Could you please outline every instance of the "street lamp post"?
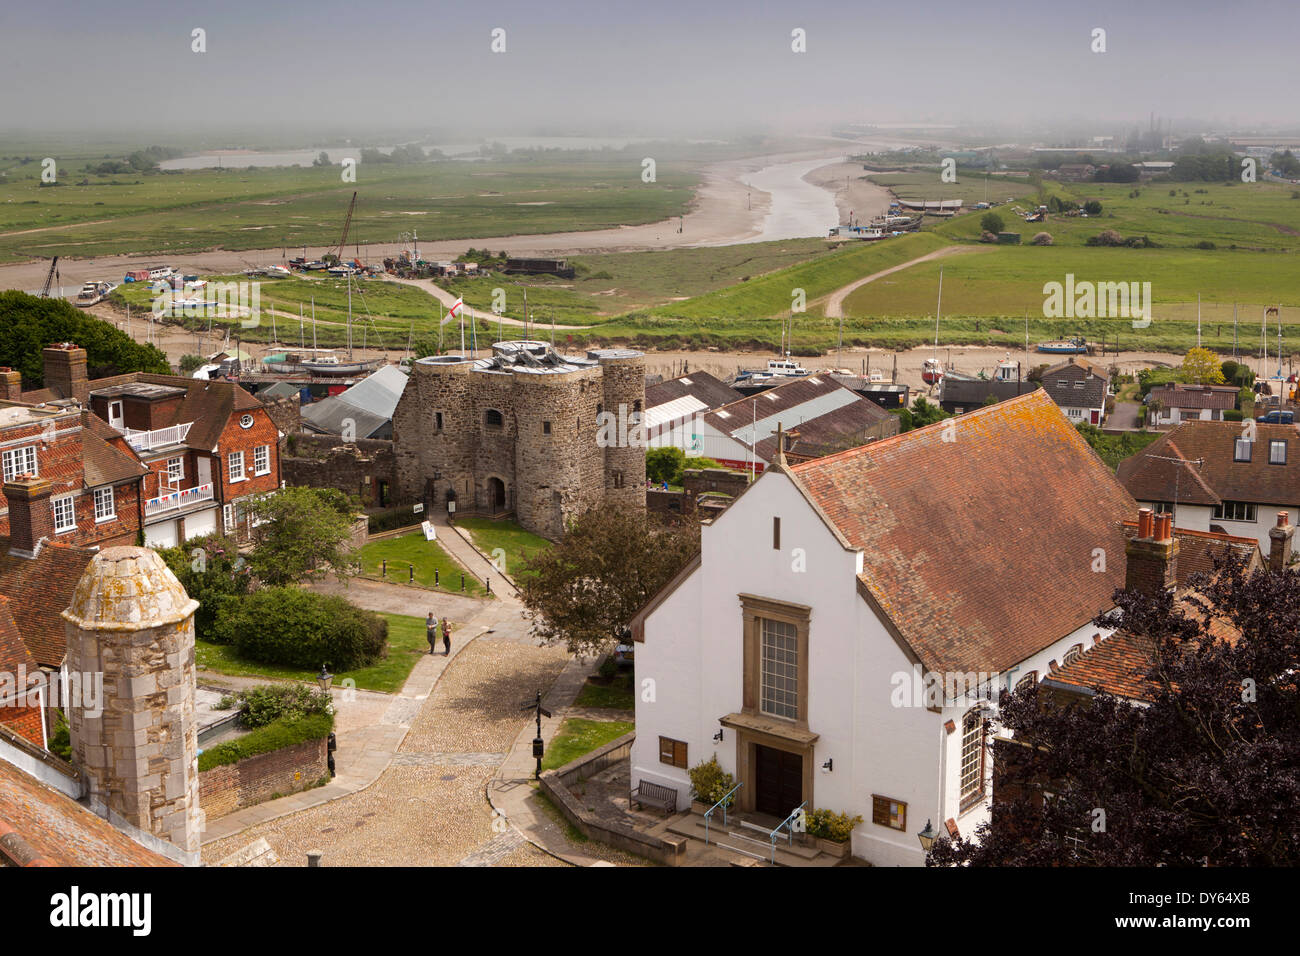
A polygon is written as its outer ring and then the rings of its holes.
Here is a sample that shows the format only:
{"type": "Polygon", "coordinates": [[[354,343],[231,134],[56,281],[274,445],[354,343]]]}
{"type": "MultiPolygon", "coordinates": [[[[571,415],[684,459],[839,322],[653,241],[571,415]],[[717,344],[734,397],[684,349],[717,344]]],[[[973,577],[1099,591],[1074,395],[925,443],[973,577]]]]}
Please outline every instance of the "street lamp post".
{"type": "Polygon", "coordinates": [[[552,717],[552,713],[541,706],[541,695],[539,690],[536,694],[535,701],[523,703],[521,710],[534,710],[536,717],[536,735],[532,742],[532,750],[536,763],[535,777],[540,778],[542,758],[544,751],[544,742],[541,735],[541,720],[543,716],[552,717]]]}

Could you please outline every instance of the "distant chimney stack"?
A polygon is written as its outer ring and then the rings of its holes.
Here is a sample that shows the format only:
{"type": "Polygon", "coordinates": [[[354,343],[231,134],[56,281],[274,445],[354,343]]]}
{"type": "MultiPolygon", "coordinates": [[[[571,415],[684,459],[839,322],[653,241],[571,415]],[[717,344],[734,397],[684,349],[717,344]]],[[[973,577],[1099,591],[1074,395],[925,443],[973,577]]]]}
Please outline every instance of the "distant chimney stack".
{"type": "Polygon", "coordinates": [[[1277,514],[1277,524],[1269,530],[1270,544],[1270,550],[1268,564],[1270,571],[1279,572],[1287,567],[1290,561],[1292,550],[1292,543],[1295,527],[1289,523],[1289,512],[1282,511],[1277,514]]]}
{"type": "Polygon", "coordinates": [[[89,397],[89,382],[87,368],[87,352],[75,343],[64,342],[48,346],[42,352],[45,386],[57,392],[61,398],[74,398],[83,403],[87,402],[89,397]]]}
{"type": "Polygon", "coordinates": [[[1153,515],[1150,508],[1141,508],[1138,513],[1138,535],[1126,544],[1126,589],[1152,594],[1171,589],[1176,584],[1177,560],[1179,545],[1173,534],[1172,516],[1168,514],[1153,515]]]}
{"type": "Polygon", "coordinates": [[[0,366],[0,399],[11,401],[17,401],[21,399],[22,388],[21,375],[18,371],[6,366],[0,366]]]}
{"type": "Polygon", "coordinates": [[[42,539],[52,538],[54,533],[53,513],[50,498],[54,487],[50,481],[35,476],[17,476],[14,480],[3,484],[3,493],[8,503],[10,535],[9,555],[22,558],[34,558],[42,539]]]}

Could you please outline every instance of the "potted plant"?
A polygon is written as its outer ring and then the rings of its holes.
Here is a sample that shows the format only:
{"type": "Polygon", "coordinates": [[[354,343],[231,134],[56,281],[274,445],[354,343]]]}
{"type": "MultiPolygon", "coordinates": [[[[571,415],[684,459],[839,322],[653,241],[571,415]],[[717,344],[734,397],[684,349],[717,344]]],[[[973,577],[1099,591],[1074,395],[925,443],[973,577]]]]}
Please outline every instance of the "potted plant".
{"type": "MultiPolygon", "coordinates": [[[[708,760],[697,765],[688,771],[692,787],[692,811],[702,815],[736,786],[733,775],[723,770],[719,764],[715,755],[708,760]]],[[[734,804],[735,799],[734,793],[728,803],[729,810],[734,804]]]]}
{"type": "Polygon", "coordinates": [[[840,858],[848,857],[851,844],[850,840],[852,832],[864,819],[860,816],[849,817],[846,813],[836,813],[827,809],[808,809],[805,814],[805,835],[821,851],[840,858]]]}

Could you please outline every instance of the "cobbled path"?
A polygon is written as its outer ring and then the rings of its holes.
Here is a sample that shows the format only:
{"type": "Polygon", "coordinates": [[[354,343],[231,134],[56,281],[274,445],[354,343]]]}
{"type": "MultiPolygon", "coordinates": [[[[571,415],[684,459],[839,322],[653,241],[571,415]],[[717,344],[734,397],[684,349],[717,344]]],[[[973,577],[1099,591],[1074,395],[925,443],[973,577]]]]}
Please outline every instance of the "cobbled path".
{"type": "MultiPolygon", "coordinates": [[[[323,866],[542,866],[567,865],[525,841],[494,812],[485,797],[485,787],[529,717],[520,707],[538,691],[549,689],[568,659],[562,650],[485,637],[470,643],[454,658],[427,700],[394,700],[386,716],[410,719],[410,730],[387,770],[366,790],[264,823],[203,847],[203,860],[211,864],[265,836],[284,866],[305,866],[308,851],[321,850],[323,866]]],[[[613,863],[635,862],[622,853],[592,842],[583,846],[587,853],[613,863]]],[[[338,761],[349,759],[345,748],[340,747],[338,761]]]]}

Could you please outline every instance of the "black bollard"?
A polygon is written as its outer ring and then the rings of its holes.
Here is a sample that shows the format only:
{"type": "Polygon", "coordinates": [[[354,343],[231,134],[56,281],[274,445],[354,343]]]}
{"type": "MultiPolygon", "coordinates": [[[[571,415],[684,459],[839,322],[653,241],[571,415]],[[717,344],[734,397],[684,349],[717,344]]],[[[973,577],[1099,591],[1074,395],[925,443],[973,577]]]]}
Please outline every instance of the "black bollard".
{"type": "Polygon", "coordinates": [[[490,576],[485,579],[486,592],[489,596],[491,593],[491,582],[490,576]]]}
{"type": "Polygon", "coordinates": [[[381,565],[381,577],[386,577],[386,559],[383,559],[381,565]]]}
{"type": "Polygon", "coordinates": [[[435,568],[435,587],[438,587],[440,584],[440,577],[439,570],[435,568]]]}
{"type": "Polygon", "coordinates": [[[463,593],[466,589],[465,575],[462,571],[461,578],[461,590],[463,593]]]}
{"type": "Polygon", "coordinates": [[[414,568],[412,564],[409,568],[408,579],[408,583],[413,583],[414,568]]]}

